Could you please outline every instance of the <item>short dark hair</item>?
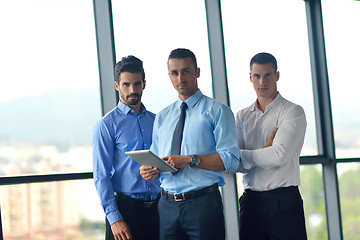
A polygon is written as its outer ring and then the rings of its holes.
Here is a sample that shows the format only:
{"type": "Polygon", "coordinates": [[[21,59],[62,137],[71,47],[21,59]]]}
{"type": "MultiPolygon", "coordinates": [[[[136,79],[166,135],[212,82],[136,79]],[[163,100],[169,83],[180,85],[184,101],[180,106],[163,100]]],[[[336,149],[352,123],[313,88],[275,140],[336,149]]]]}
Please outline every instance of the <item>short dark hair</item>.
{"type": "Polygon", "coordinates": [[[130,56],[122,57],[122,58],[115,66],[114,72],[115,82],[116,80],[119,84],[120,78],[120,74],[123,72],[137,73],[141,73],[143,82],[145,81],[145,74],[143,66],[143,62],[138,58],[132,55],[128,55],[130,56]]]}
{"type": "Polygon", "coordinates": [[[191,58],[193,63],[195,67],[196,70],[197,68],[197,61],[194,53],[188,49],[182,48],[179,48],[172,50],[168,58],[168,63],[170,59],[182,59],[190,57],[191,58]]]}
{"type": "Polygon", "coordinates": [[[272,54],[264,52],[260,52],[262,53],[259,53],[254,56],[253,57],[250,62],[250,71],[252,70],[252,66],[254,63],[263,64],[272,63],[272,64],[274,68],[275,72],[277,72],[277,61],[275,57],[272,54]]]}

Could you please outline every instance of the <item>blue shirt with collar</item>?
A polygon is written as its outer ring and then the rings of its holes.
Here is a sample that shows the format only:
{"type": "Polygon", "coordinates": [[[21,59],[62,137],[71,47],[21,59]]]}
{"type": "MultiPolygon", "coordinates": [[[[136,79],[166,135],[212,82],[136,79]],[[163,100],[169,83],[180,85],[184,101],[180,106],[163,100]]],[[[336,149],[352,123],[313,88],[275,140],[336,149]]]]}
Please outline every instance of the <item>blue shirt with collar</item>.
{"type": "Polygon", "coordinates": [[[141,165],[125,154],[126,151],[149,149],[152,141],[152,131],[155,115],[147,110],[143,105],[139,115],[129,107],[119,100],[118,106],[105,115],[102,119],[98,121],[93,130],[93,175],[96,189],[100,198],[101,204],[108,219],[111,224],[123,219],[118,209],[114,193],[119,192],[136,199],[146,200],[146,201],[155,199],[161,191],[159,180],[146,181],[141,177],[139,169],[141,165]]]}
{"type": "MultiPolygon", "coordinates": [[[[204,95],[199,89],[196,93],[186,100],[187,107],[181,149],[181,155],[190,155],[194,154],[201,155],[209,155],[219,153],[225,167],[225,171],[235,172],[240,162],[240,151],[237,144],[234,116],[233,113],[229,107],[215,100],[204,95]]],[[[174,175],[170,173],[161,173],[160,176],[161,187],[165,190],[174,193],[186,192],[195,190],[210,186],[216,183],[220,186],[225,184],[223,172],[203,169],[195,167],[186,166],[180,169],[178,173],[174,175]]],[[[150,149],[161,158],[170,155],[171,143],[173,133],[181,112],[181,105],[183,101],[179,98],[176,102],[162,110],[156,116],[153,131],[153,142],[150,149]]]]}

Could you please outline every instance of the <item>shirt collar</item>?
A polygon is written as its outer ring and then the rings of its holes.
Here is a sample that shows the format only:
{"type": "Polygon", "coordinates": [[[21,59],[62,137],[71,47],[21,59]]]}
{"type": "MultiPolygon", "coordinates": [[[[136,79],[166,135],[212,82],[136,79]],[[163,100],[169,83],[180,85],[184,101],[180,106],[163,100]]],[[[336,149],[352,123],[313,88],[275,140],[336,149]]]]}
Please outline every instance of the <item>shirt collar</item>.
{"type": "MultiPolygon", "coordinates": [[[[126,115],[133,109],[131,108],[122,102],[121,103],[121,99],[118,103],[118,109],[126,115]]],[[[141,103],[141,105],[142,107],[140,112],[139,115],[143,114],[146,110],[145,106],[141,103]]]]}
{"type": "Polygon", "coordinates": [[[278,91],[278,93],[276,97],[267,107],[276,108],[280,107],[283,100],[284,99],[278,91]]]}
{"type": "MultiPolygon", "coordinates": [[[[274,100],[267,106],[266,105],[265,112],[266,110],[266,109],[273,108],[277,108],[281,106],[281,103],[283,100],[284,99],[279,92],[278,93],[274,100]]],[[[250,111],[252,112],[256,110],[257,109],[256,104],[257,106],[257,100],[252,104],[251,109],[250,111]]]]}
{"type": "MultiPolygon", "coordinates": [[[[200,89],[196,92],[185,101],[187,105],[189,108],[193,108],[195,105],[200,99],[203,95],[201,91],[200,90],[200,89]]],[[[175,104],[176,108],[180,108],[181,104],[182,104],[183,100],[179,98],[175,104]]]]}

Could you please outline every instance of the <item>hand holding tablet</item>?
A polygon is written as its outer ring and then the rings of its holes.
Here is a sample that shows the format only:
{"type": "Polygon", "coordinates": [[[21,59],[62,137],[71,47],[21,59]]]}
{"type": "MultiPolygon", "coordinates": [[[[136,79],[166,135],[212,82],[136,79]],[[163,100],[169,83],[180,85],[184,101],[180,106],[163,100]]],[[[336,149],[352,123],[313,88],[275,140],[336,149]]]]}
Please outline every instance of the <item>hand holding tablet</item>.
{"type": "Polygon", "coordinates": [[[167,162],[160,158],[152,152],[149,150],[139,150],[135,151],[130,151],[124,152],[134,160],[141,164],[141,165],[148,166],[156,167],[160,172],[175,172],[178,170],[167,163],[167,162]]]}

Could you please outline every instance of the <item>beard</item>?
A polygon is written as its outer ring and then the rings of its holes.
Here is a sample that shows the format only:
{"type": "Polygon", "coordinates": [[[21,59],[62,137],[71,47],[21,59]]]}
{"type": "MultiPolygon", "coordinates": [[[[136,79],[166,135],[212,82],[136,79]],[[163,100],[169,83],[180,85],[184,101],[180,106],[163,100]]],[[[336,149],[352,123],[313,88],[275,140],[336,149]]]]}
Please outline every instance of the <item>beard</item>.
{"type": "Polygon", "coordinates": [[[125,100],[128,105],[137,105],[139,102],[141,98],[139,97],[142,97],[138,94],[131,94],[133,95],[129,95],[125,98],[127,99],[125,100]],[[135,96],[138,98],[133,98],[129,99],[129,97],[132,97],[135,96]]]}

